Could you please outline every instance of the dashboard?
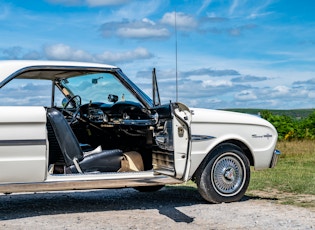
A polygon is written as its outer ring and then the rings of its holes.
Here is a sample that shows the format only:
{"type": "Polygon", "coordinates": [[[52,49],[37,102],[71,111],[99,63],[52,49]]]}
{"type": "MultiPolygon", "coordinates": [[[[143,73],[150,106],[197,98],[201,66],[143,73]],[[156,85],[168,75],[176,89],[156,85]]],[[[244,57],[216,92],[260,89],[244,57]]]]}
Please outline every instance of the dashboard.
{"type": "Polygon", "coordinates": [[[113,104],[109,104],[98,102],[91,103],[85,104],[80,107],[80,117],[89,122],[97,125],[103,127],[111,127],[115,125],[135,125],[142,126],[153,125],[155,122],[154,115],[152,116],[150,111],[145,109],[138,103],[133,102],[129,101],[120,101],[122,102],[117,102],[113,104]]]}

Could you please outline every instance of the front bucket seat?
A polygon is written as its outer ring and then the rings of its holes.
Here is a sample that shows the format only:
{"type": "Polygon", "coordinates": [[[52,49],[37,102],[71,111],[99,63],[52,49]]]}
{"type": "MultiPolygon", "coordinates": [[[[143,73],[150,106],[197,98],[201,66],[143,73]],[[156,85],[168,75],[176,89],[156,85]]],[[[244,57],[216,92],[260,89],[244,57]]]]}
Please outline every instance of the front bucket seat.
{"type": "Polygon", "coordinates": [[[121,167],[121,161],[123,157],[123,152],[118,149],[110,150],[106,150],[96,151],[89,154],[84,154],[76,137],[67,121],[64,117],[61,112],[56,109],[52,108],[47,108],[47,117],[51,123],[52,129],[55,135],[60,148],[62,153],[64,157],[65,163],[67,167],[67,171],[73,173],[98,172],[117,172],[121,167]]]}

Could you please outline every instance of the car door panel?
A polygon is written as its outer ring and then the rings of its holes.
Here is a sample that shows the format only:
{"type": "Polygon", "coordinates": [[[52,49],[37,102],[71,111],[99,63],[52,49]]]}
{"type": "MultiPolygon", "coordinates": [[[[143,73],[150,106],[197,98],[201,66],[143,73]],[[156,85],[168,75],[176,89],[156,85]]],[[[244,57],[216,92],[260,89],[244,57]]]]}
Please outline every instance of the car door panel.
{"type": "Polygon", "coordinates": [[[0,183],[17,182],[41,182],[45,180],[47,172],[47,144],[46,117],[46,113],[44,107],[8,107],[4,106],[0,108],[0,183]]]}
{"type": "Polygon", "coordinates": [[[188,108],[184,105],[180,103],[175,103],[171,105],[171,117],[162,122],[163,127],[159,131],[155,132],[155,144],[153,147],[153,167],[156,172],[162,174],[168,175],[182,180],[187,180],[188,175],[187,175],[190,164],[190,155],[191,137],[190,130],[191,114],[188,108]]]}
{"type": "Polygon", "coordinates": [[[188,176],[188,169],[190,165],[190,157],[191,137],[190,126],[191,118],[191,114],[188,107],[183,104],[177,103],[175,107],[173,112],[174,116],[173,121],[174,148],[175,160],[175,164],[176,178],[180,179],[181,178],[186,181],[188,176]]]}

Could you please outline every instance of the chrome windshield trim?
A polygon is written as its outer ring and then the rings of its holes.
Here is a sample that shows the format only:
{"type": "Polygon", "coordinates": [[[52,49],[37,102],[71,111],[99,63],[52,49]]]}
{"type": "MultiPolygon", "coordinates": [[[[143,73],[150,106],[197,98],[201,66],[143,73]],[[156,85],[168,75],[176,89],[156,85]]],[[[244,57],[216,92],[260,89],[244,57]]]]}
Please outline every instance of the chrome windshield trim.
{"type": "Polygon", "coordinates": [[[125,82],[124,85],[127,86],[130,91],[133,92],[136,97],[148,108],[152,108],[153,106],[153,102],[151,98],[145,93],[133,82],[132,82],[122,70],[118,68],[116,72],[117,73],[119,74],[119,78],[125,82]]]}
{"type": "MultiPolygon", "coordinates": [[[[7,77],[0,82],[0,88],[1,88],[10,81],[15,78],[24,73],[29,71],[44,70],[58,71],[63,70],[68,71],[66,70],[75,71],[75,70],[82,71],[94,71],[103,72],[101,71],[114,72],[116,71],[120,68],[116,67],[112,68],[113,67],[99,67],[87,66],[83,65],[81,66],[65,65],[56,65],[52,62],[47,64],[42,64],[27,66],[18,70],[7,77]]],[[[55,79],[51,79],[49,80],[53,80],[55,79]]]]}
{"type": "Polygon", "coordinates": [[[192,141],[206,141],[212,139],[213,139],[216,137],[204,135],[192,135],[192,141]]]}

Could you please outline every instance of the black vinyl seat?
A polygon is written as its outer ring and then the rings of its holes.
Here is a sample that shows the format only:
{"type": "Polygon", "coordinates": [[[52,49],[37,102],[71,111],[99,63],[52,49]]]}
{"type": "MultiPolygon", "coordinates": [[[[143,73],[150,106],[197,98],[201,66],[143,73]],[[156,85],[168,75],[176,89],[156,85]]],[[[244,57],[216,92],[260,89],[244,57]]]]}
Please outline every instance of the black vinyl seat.
{"type": "Polygon", "coordinates": [[[123,157],[123,153],[120,149],[108,150],[93,151],[88,154],[84,154],[77,139],[70,126],[64,117],[61,112],[56,109],[52,108],[47,108],[47,117],[50,123],[55,136],[59,145],[61,151],[63,155],[65,163],[67,167],[67,171],[71,173],[98,172],[117,172],[121,167],[121,161],[123,157]]]}

